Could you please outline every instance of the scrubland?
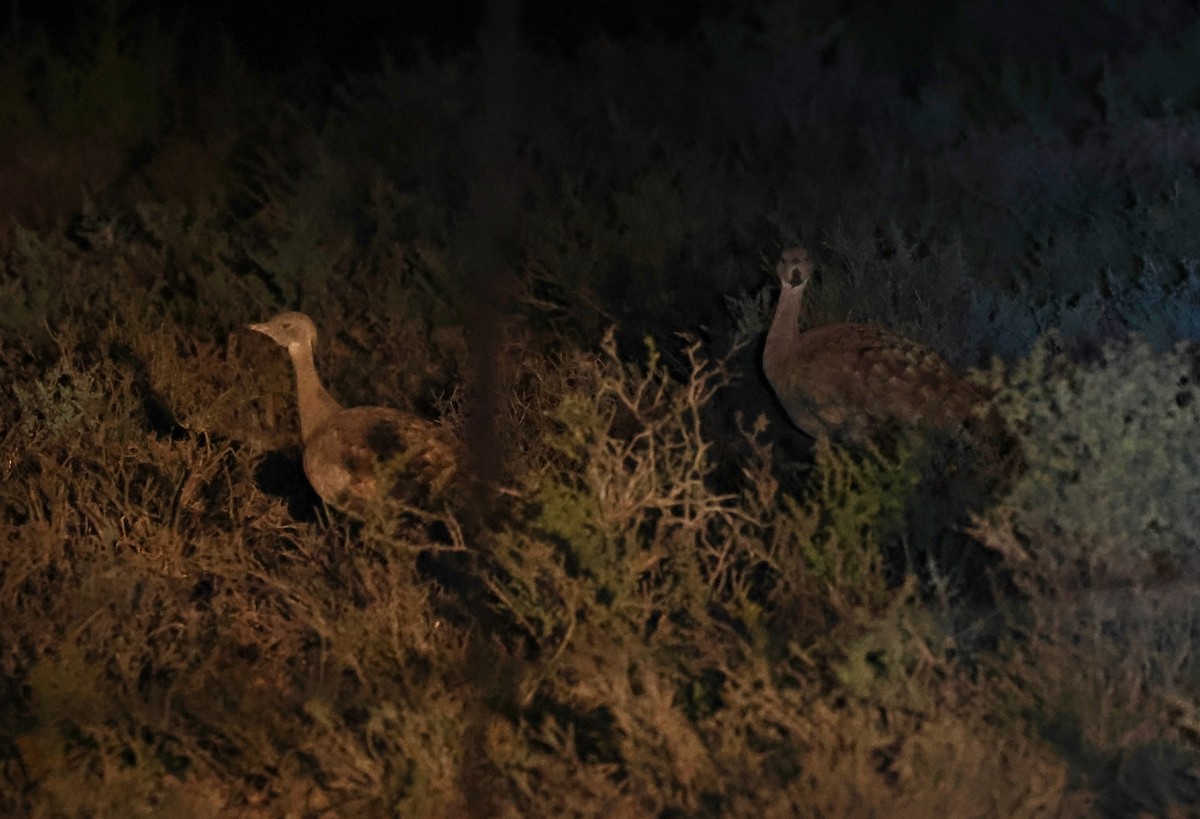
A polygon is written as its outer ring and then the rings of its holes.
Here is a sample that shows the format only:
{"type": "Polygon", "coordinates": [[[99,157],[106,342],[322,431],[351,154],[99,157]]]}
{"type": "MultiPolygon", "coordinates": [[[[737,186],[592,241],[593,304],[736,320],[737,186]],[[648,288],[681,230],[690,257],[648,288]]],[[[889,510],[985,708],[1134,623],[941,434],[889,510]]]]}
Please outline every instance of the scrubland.
{"type": "Polygon", "coordinates": [[[761,2],[743,19],[710,21],[685,41],[587,39],[571,60],[495,37],[462,54],[319,78],[251,70],[231,45],[215,41],[199,61],[175,31],[148,19],[97,16],[67,43],[14,37],[0,51],[0,665],[0,813],[7,816],[982,817],[1192,815],[1200,808],[1200,595],[1196,595],[1200,470],[1197,340],[1200,290],[1200,25],[1105,10],[1119,38],[1067,28],[1059,41],[1016,50],[1010,24],[973,11],[984,42],[932,41],[936,75],[908,69],[878,44],[879,31],[801,17],[790,2],[761,2]],[[866,450],[806,439],[787,424],[756,364],[773,299],[773,256],[796,242],[811,248],[820,270],[808,320],[875,320],[928,344],[996,390],[995,405],[1021,440],[1022,468],[1001,481],[979,471],[968,454],[913,429],[866,450]],[[243,327],[285,308],[308,311],[321,329],[317,364],[344,404],[383,404],[442,419],[471,442],[471,475],[458,496],[418,510],[382,504],[362,521],[325,509],[304,482],[287,356],[243,327]]]}

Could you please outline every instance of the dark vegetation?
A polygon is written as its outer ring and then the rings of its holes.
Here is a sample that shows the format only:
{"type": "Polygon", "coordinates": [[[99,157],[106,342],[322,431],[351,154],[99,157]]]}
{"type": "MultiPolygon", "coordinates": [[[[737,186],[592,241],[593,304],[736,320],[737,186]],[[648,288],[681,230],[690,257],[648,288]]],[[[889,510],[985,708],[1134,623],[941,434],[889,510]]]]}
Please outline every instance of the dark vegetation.
{"type": "Polygon", "coordinates": [[[404,37],[343,72],[314,60],[256,59],[253,42],[224,40],[216,20],[164,20],[108,3],[44,33],[16,16],[0,50],[0,736],[0,814],[8,816],[1185,816],[1200,810],[1200,597],[1195,590],[1200,490],[1196,342],[1200,329],[1200,22],[1187,4],[936,3],[922,13],[762,0],[733,9],[707,4],[682,34],[669,16],[550,37],[554,12],[536,6],[425,51],[404,37]],[[1003,485],[976,479],[961,454],[908,431],[866,452],[803,439],[772,401],[756,363],[774,292],[769,269],[782,246],[812,247],[820,278],[810,320],[875,320],[928,344],[997,389],[996,406],[1021,438],[1025,470],[1003,485]],[[283,352],[242,328],[285,308],[308,311],[322,331],[318,365],[337,398],[442,416],[470,442],[479,483],[458,502],[421,509],[380,508],[360,522],[321,508],[300,473],[293,388],[283,352]]]}

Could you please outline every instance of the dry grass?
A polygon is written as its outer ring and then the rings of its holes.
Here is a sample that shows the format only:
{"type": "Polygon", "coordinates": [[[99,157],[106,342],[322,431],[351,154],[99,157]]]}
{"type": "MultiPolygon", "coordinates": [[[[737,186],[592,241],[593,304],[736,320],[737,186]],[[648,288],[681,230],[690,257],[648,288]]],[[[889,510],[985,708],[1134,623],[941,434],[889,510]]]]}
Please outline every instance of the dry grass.
{"type": "MultiPolygon", "coordinates": [[[[799,498],[780,488],[762,423],[744,432],[746,457],[735,491],[713,492],[716,467],[702,416],[727,376],[690,346],[688,373],[678,381],[651,350],[646,365],[624,364],[610,339],[594,354],[521,355],[507,377],[525,387],[512,393],[514,494],[488,529],[463,536],[451,511],[440,529],[384,515],[362,526],[325,513],[293,515],[297,500],[264,493],[259,466],[293,437],[285,367],[246,343],[210,344],[164,322],[149,331],[130,315],[84,331],[65,323],[40,354],[6,347],[2,361],[10,379],[23,372],[5,446],[3,671],[17,688],[6,777],[9,809],[33,815],[601,815],[894,815],[894,809],[962,815],[1083,815],[1088,798],[1070,785],[1069,766],[1022,712],[952,659],[949,636],[910,589],[885,582],[880,551],[916,484],[890,476],[897,465],[824,447],[799,498]],[[177,423],[157,429],[144,409],[151,396],[177,423]]],[[[1032,662],[1004,672],[1012,685],[1032,662]]]]}

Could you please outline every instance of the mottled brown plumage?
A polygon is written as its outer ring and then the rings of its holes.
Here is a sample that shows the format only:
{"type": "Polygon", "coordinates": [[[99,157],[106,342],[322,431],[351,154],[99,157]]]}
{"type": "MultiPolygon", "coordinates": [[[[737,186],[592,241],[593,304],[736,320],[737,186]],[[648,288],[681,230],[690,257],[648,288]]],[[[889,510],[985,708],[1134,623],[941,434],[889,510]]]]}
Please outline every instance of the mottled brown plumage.
{"type": "Polygon", "coordinates": [[[317,494],[330,505],[360,516],[370,502],[384,493],[415,504],[443,493],[454,480],[459,460],[457,443],[441,425],[395,409],[377,406],[342,408],[320,384],[313,357],[317,334],[314,323],[303,313],[284,312],[261,324],[250,324],[249,328],[267,335],[288,351],[295,371],[305,473],[317,494]]]}
{"type": "Polygon", "coordinates": [[[863,443],[898,423],[957,433],[987,407],[987,391],[957,374],[939,355],[920,345],[876,325],[841,323],[823,326],[801,332],[799,324],[803,294],[812,277],[813,265],[804,249],[794,248],[783,252],[776,269],[781,281],[781,291],[763,355],[764,373],[793,423],[812,437],[825,436],[863,443]]]}

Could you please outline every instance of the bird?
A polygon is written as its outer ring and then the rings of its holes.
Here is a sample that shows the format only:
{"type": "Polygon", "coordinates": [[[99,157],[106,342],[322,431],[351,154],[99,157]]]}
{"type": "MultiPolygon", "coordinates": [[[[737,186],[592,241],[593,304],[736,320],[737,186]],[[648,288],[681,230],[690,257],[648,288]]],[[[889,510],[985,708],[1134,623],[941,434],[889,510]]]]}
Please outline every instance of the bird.
{"type": "Polygon", "coordinates": [[[804,294],[813,277],[813,264],[805,248],[784,249],[776,267],[781,289],[762,355],[763,373],[793,424],[809,436],[859,444],[876,441],[899,424],[954,434],[966,432],[969,437],[976,418],[988,419],[982,426],[993,427],[1001,421],[988,406],[990,392],[959,374],[936,352],[880,326],[861,323],[834,323],[801,331],[800,320],[804,294]]]}
{"type": "Polygon", "coordinates": [[[315,369],[316,325],[307,315],[299,312],[283,312],[262,323],[248,324],[248,329],[264,334],[288,351],[296,380],[304,472],[314,490],[326,504],[361,518],[371,502],[386,493],[414,505],[445,495],[454,483],[460,460],[458,442],[443,425],[390,407],[375,406],[343,407],[324,388],[315,369]]]}

